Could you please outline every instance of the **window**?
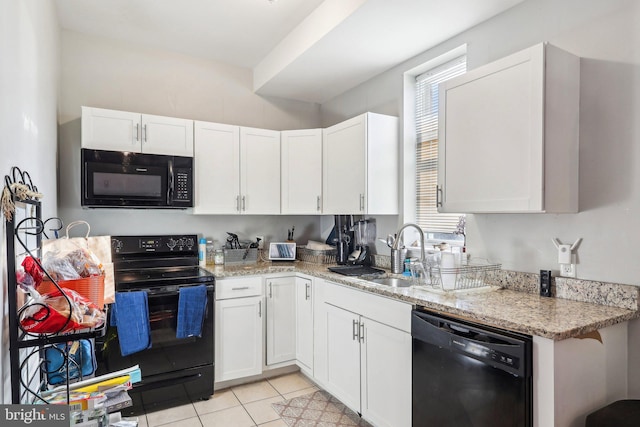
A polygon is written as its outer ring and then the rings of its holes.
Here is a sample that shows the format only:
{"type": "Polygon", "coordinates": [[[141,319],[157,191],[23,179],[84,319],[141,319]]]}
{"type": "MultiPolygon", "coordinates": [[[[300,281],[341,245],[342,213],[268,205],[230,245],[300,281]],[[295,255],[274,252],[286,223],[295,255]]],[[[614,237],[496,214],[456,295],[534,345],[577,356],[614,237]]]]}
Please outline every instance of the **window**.
{"type": "Polygon", "coordinates": [[[466,56],[461,56],[421,74],[416,77],[416,173],[416,222],[428,233],[430,239],[441,240],[464,240],[463,236],[454,234],[458,231],[458,226],[464,224],[464,217],[459,214],[443,213],[438,213],[436,205],[436,192],[438,169],[438,87],[440,83],[466,72],[466,56]]]}

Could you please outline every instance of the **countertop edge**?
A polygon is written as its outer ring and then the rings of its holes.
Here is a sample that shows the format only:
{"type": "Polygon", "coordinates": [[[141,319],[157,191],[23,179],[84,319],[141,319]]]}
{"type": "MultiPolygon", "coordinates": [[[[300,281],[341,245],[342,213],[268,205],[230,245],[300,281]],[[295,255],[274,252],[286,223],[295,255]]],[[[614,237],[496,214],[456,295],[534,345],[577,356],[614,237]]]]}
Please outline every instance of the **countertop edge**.
{"type": "MultiPolygon", "coordinates": [[[[518,297],[544,303],[555,300],[568,308],[574,304],[576,308],[606,310],[612,314],[603,314],[603,318],[587,323],[581,323],[562,330],[553,330],[538,326],[519,323],[505,317],[501,318],[455,307],[433,301],[429,301],[410,294],[409,288],[391,288],[385,285],[379,285],[357,278],[337,274],[327,270],[328,265],[297,262],[292,265],[280,266],[264,263],[250,265],[207,268],[220,279],[256,275],[295,273],[300,273],[358,289],[364,291],[415,305],[446,314],[508,330],[558,341],[573,338],[623,322],[640,318],[640,311],[606,306],[590,303],[554,298],[546,298],[528,293],[502,289],[495,292],[510,293],[516,293],[518,297]]],[[[458,296],[441,296],[446,299],[461,298],[458,296]]]]}

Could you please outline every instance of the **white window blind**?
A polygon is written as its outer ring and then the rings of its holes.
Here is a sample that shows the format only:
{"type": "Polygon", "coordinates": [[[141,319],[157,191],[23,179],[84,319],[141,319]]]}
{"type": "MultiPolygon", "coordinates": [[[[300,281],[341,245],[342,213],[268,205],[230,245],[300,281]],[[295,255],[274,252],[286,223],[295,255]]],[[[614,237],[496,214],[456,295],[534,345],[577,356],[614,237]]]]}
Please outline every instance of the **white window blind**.
{"type": "Polygon", "coordinates": [[[417,208],[416,221],[424,230],[430,232],[451,233],[455,232],[461,214],[443,213],[437,213],[436,198],[438,150],[438,84],[466,72],[466,56],[462,56],[430,70],[416,77],[416,133],[417,137],[416,146],[416,204],[417,208]]]}

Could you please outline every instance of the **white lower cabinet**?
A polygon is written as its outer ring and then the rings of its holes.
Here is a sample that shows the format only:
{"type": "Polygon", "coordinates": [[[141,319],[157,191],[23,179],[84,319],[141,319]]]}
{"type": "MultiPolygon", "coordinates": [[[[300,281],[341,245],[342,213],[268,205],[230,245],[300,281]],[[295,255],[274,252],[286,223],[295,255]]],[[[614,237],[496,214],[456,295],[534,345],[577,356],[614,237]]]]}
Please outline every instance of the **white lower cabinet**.
{"type": "Polygon", "coordinates": [[[262,301],[262,277],[252,277],[251,278],[221,279],[216,282],[215,324],[215,381],[218,382],[262,374],[263,337],[262,316],[263,312],[262,301]]]}
{"type": "Polygon", "coordinates": [[[295,275],[290,277],[277,277],[267,278],[265,283],[266,301],[267,310],[266,315],[266,364],[271,365],[295,360],[296,356],[296,282],[295,275]]]}
{"type": "Polygon", "coordinates": [[[316,318],[314,334],[314,376],[320,385],[346,405],[361,414],[363,418],[378,427],[407,427],[411,425],[411,373],[412,369],[410,323],[411,305],[326,282],[316,287],[316,318]]]}
{"type": "Polygon", "coordinates": [[[361,339],[361,404],[363,417],[376,426],[411,426],[411,393],[412,341],[410,333],[402,331],[367,318],[361,318],[363,326],[361,339]]]}
{"type": "Polygon", "coordinates": [[[299,367],[311,375],[313,369],[313,297],[312,280],[308,278],[296,277],[296,360],[299,367]]]}

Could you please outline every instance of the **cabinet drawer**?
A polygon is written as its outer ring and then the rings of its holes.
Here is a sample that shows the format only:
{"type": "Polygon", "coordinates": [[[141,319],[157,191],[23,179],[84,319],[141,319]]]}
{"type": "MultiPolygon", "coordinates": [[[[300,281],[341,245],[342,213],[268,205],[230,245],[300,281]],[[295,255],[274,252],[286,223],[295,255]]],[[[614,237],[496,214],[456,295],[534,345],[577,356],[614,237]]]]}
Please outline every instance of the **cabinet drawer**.
{"type": "Polygon", "coordinates": [[[409,333],[411,332],[411,314],[412,306],[411,304],[379,296],[344,285],[337,284],[330,282],[326,282],[323,290],[324,302],[368,318],[403,331],[409,333]]]}
{"type": "Polygon", "coordinates": [[[234,298],[254,296],[258,296],[262,295],[262,277],[241,277],[243,278],[231,279],[223,279],[216,281],[216,300],[220,300],[234,298]]]}

